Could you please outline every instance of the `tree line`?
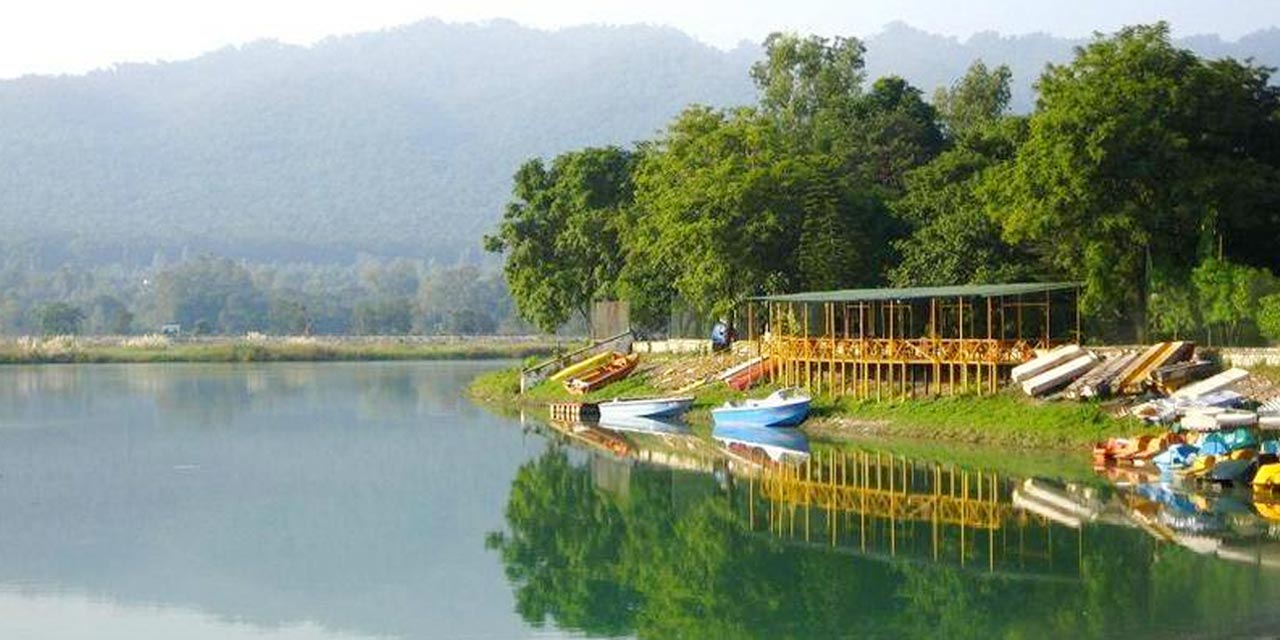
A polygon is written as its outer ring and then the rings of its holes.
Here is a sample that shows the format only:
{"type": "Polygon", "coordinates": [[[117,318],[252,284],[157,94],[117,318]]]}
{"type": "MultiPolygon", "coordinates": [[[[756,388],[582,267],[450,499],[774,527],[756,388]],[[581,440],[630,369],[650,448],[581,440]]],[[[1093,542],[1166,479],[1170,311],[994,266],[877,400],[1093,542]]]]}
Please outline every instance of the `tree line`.
{"type": "Polygon", "coordinates": [[[1029,115],[1009,113],[1011,71],[975,61],[961,79],[926,99],[922,91],[894,75],[868,81],[864,69],[865,46],[856,38],[771,34],[750,74],[758,92],[755,105],[727,110],[692,104],[672,120],[658,137],[628,147],[591,147],[526,162],[515,172],[513,194],[497,231],[485,239],[485,249],[505,254],[505,275],[521,317],[547,331],[583,315],[594,299],[627,299],[640,326],[659,327],[673,304],[684,304],[708,316],[725,314],[751,295],[834,288],[1067,280],[1083,282],[1081,305],[1091,335],[1113,340],[1195,337],[1218,343],[1280,340],[1280,253],[1280,91],[1270,83],[1273,70],[1246,60],[1204,58],[1173,44],[1166,23],[1128,27],[1079,47],[1068,63],[1047,66],[1036,83],[1037,103],[1029,115]]]}
{"type": "Polygon", "coordinates": [[[144,269],[129,269],[120,265],[92,268],[65,265],[51,272],[9,261],[0,272],[0,334],[131,334],[160,332],[164,325],[177,324],[184,335],[230,335],[257,332],[285,335],[338,334],[377,335],[431,334],[464,335],[529,332],[530,328],[517,318],[504,281],[498,271],[469,265],[443,266],[407,259],[383,260],[367,259],[353,265],[277,264],[252,263],[211,256],[201,256],[170,264],[160,264],[144,269]]]}

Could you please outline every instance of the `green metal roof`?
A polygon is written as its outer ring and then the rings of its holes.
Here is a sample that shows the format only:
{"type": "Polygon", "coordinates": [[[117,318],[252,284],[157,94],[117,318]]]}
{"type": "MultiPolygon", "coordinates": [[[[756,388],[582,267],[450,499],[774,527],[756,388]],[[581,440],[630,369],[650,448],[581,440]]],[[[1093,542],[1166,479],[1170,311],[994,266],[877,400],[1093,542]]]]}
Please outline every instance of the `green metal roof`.
{"type": "Polygon", "coordinates": [[[971,297],[997,297],[1049,292],[1077,288],[1082,283],[1072,282],[1056,282],[1054,283],[1021,283],[932,287],[861,289],[852,289],[808,292],[754,297],[752,300],[781,302],[856,302],[940,298],[971,297]]]}

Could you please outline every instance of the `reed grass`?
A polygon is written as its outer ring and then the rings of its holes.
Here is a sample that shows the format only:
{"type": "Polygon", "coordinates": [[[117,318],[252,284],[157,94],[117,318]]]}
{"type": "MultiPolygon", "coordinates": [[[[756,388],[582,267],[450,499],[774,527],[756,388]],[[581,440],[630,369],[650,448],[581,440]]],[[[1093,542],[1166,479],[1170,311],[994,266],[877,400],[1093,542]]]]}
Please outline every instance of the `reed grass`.
{"type": "Polygon", "coordinates": [[[548,355],[562,348],[563,344],[551,339],[530,339],[516,340],[479,338],[435,341],[426,340],[314,338],[272,338],[252,334],[240,338],[212,339],[189,342],[172,341],[162,336],[141,336],[108,341],[82,340],[68,336],[40,338],[25,337],[0,342],[0,364],[97,363],[218,362],[334,361],[431,360],[456,359],[506,359],[548,355]]]}

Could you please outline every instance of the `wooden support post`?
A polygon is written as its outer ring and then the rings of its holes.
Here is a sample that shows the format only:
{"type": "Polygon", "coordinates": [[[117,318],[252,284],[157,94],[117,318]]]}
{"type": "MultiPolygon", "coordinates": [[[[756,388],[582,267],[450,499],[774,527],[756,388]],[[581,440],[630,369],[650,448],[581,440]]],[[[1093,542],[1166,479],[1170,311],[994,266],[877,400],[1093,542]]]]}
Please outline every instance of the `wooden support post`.
{"type": "Polygon", "coordinates": [[[835,307],[835,303],[827,303],[829,349],[828,372],[828,391],[832,396],[837,395],[835,382],[836,376],[836,331],[835,326],[836,320],[835,307]]]}
{"type": "Polygon", "coordinates": [[[1080,304],[1080,287],[1077,286],[1074,290],[1075,323],[1075,343],[1079,344],[1083,343],[1081,327],[1080,304]]]}
{"type": "Polygon", "coordinates": [[[1044,346],[1046,349],[1050,347],[1052,338],[1051,327],[1051,307],[1050,292],[1046,289],[1045,294],[1044,330],[1044,346]]]}
{"type": "Polygon", "coordinates": [[[1022,294],[1018,294],[1015,308],[1016,310],[1016,331],[1015,340],[1022,340],[1023,336],[1022,331],[1023,331],[1022,302],[1022,294]]]}
{"type": "Polygon", "coordinates": [[[896,336],[894,326],[895,305],[890,301],[887,306],[888,310],[888,349],[889,353],[888,362],[888,383],[889,391],[892,397],[895,391],[893,374],[894,370],[893,355],[896,348],[896,336]]]}
{"type": "Polygon", "coordinates": [[[811,349],[809,339],[809,320],[810,322],[809,309],[810,305],[807,303],[803,303],[804,343],[805,375],[804,386],[811,393],[813,393],[810,364],[811,354],[811,349]]]}

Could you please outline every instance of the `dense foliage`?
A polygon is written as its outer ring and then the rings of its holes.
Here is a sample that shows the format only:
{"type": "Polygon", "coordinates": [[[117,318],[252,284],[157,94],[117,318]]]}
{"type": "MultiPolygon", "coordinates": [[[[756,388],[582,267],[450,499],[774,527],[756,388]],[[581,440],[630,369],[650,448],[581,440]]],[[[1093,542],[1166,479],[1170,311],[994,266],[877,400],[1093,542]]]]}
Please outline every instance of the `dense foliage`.
{"type": "MultiPolygon", "coordinates": [[[[88,333],[148,332],[179,315],[214,332],[465,331],[511,328],[502,287],[476,256],[476,241],[502,213],[513,166],[587,145],[607,150],[663,131],[661,138],[618,150],[648,186],[631,194],[669,220],[690,216],[706,230],[687,230],[693,240],[717,234],[715,247],[672,236],[624,197],[613,210],[626,223],[614,261],[590,272],[589,294],[632,299],[634,319],[659,327],[678,308],[696,307],[746,283],[766,291],[858,283],[987,280],[1061,275],[1026,243],[1008,244],[972,187],[992,165],[1006,161],[1026,134],[1026,121],[1003,113],[1032,111],[1032,84],[1046,62],[1069,63],[1075,41],[1039,35],[1011,37],[982,33],[962,42],[894,24],[863,42],[776,36],[767,43],[720,52],[672,29],[641,26],[540,31],[501,21],[469,26],[428,21],[402,28],[330,39],[306,48],[267,42],[220,50],[188,61],[123,65],[81,76],[27,77],[0,83],[0,332],[40,333],[43,306],[62,301],[83,313],[79,326],[54,324],[88,333]],[[418,266],[420,291],[392,293],[361,275],[368,264],[390,265],[402,257],[418,266]],[[225,269],[160,277],[203,254],[226,257],[249,273],[254,293],[225,269]],[[973,73],[956,83],[975,58],[1010,65],[973,73]],[[950,87],[927,103],[920,97],[941,86],[950,87]],[[449,266],[480,263],[479,275],[449,266]],[[716,212],[747,206],[726,220],[716,212]],[[908,230],[930,240],[909,243],[908,230]],[[698,273],[676,267],[697,261],[698,273]]],[[[1150,327],[1200,332],[1195,292],[1182,271],[1151,274],[1150,327]]],[[[1280,33],[1271,30],[1226,43],[1212,36],[1177,41],[1207,57],[1233,56],[1280,64],[1280,33]]],[[[578,314],[585,301],[547,290],[533,278],[513,287],[515,295],[555,301],[540,325],[578,314]]],[[[1268,219],[1231,231],[1221,256],[1256,268],[1238,235],[1267,243],[1268,219]]],[[[1233,332],[1239,341],[1256,336],[1254,322],[1244,321],[1233,332]]],[[[609,227],[597,249],[606,250],[621,227],[609,227]]],[[[1223,123],[1233,128],[1249,119],[1247,108],[1223,123]]]]}
{"type": "MultiPolygon", "coordinates": [[[[636,147],[629,173],[613,173],[615,184],[554,181],[530,189],[526,173],[543,165],[535,160],[521,169],[495,251],[507,251],[507,277],[513,282],[536,283],[538,295],[516,296],[521,314],[530,320],[567,318],[570,306],[608,297],[627,297],[643,318],[657,318],[677,299],[705,315],[723,315],[749,296],[771,292],[883,285],[933,285],[1047,279],[1083,282],[1082,306],[1096,336],[1125,339],[1177,334],[1233,343],[1258,340],[1267,296],[1280,290],[1273,273],[1280,264],[1273,242],[1280,236],[1280,91],[1271,85],[1271,69],[1235,59],[1206,59],[1174,44],[1164,23],[1127,28],[1078,48],[1072,61],[1047,67],[1038,81],[1038,104],[1028,116],[1010,114],[1012,71],[975,62],[961,79],[926,102],[918,89],[895,75],[867,82],[861,41],[773,34],[750,74],[759,92],[755,106],[723,109],[694,105],[679,114],[659,137],[636,147]],[[532,225],[527,215],[548,198],[581,204],[562,225],[532,225]],[[589,253],[556,254],[591,220],[602,230],[589,253]],[[620,197],[593,205],[593,194],[602,190],[620,197]],[[516,247],[538,247],[536,260],[516,247]]],[[[588,150],[557,157],[551,165],[571,164],[588,150]]]]}
{"type": "Polygon", "coordinates": [[[365,335],[430,334],[464,335],[527,332],[531,329],[515,318],[514,307],[500,272],[473,266],[439,266],[411,260],[363,260],[353,267],[305,265],[258,265],[222,258],[205,256],[128,271],[118,266],[95,269],[66,265],[52,273],[28,270],[10,258],[0,264],[0,334],[113,334],[156,333],[166,324],[178,324],[183,334],[240,334],[251,332],[291,335],[316,334],[361,334],[365,335]]]}

